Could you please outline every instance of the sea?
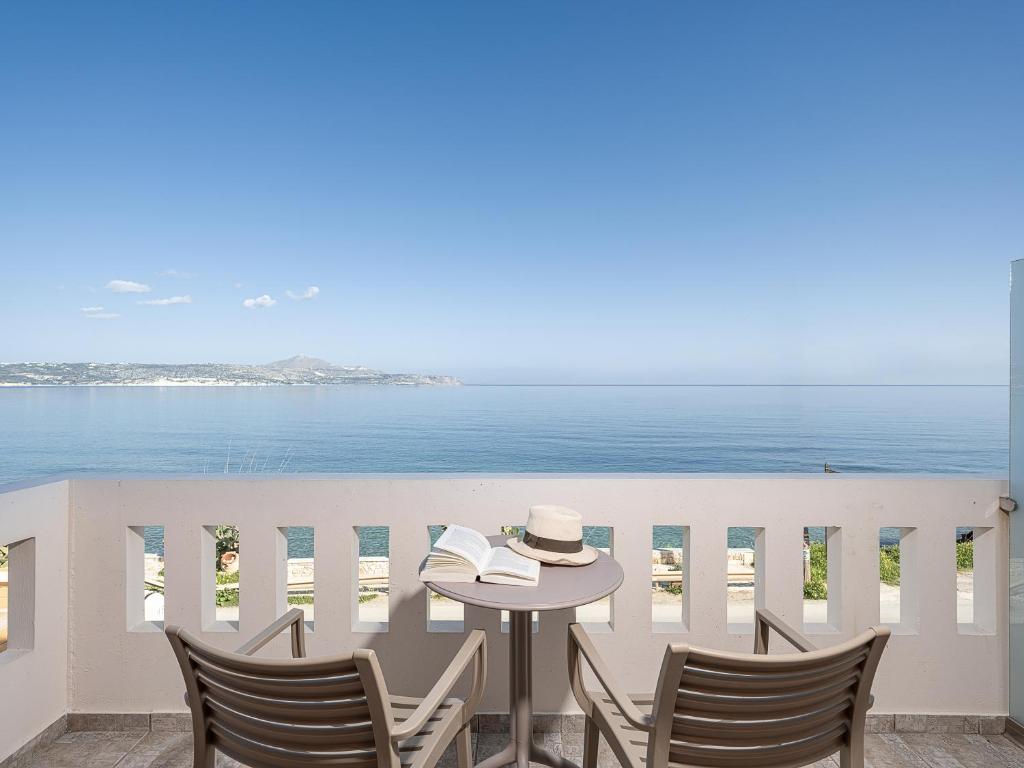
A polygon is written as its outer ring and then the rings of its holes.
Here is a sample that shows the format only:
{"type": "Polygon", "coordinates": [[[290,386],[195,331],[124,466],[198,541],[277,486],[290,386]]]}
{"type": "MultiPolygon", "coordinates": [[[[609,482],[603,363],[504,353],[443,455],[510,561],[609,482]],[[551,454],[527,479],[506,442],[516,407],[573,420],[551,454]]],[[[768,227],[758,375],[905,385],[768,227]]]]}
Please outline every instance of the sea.
{"type": "MultiPolygon", "coordinates": [[[[62,474],[186,473],[211,476],[258,474],[347,473],[822,473],[826,464],[840,472],[1006,475],[1008,468],[1008,388],[1002,386],[297,386],[287,387],[0,387],[0,484],[62,474]]],[[[386,530],[365,532],[360,549],[366,555],[387,554],[386,530]]],[[[309,556],[309,536],[299,531],[289,537],[289,556],[309,556]]],[[[730,545],[749,546],[750,533],[734,528],[730,545]]],[[[601,546],[607,533],[589,528],[588,541],[601,546]]],[[[679,546],[674,533],[666,532],[661,546],[679,546]]]]}

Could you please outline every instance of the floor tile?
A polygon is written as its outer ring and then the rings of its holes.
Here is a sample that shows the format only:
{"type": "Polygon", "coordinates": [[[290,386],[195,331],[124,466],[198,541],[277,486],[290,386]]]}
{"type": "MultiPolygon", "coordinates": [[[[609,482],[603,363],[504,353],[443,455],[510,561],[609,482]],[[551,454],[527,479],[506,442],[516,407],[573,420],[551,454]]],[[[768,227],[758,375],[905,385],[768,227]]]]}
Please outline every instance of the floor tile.
{"type": "Polygon", "coordinates": [[[112,768],[146,735],[142,731],[98,732],[80,731],[67,733],[42,750],[28,764],[29,768],[112,768]]]}
{"type": "Polygon", "coordinates": [[[865,761],[867,768],[927,768],[927,764],[905,743],[900,735],[884,734],[867,734],[865,738],[865,761]]]}
{"type": "Polygon", "coordinates": [[[994,735],[983,737],[996,752],[1002,762],[995,764],[1008,766],[1008,768],[1024,768],[1024,751],[1012,741],[1003,735],[994,735]]]}
{"type": "MultiPolygon", "coordinates": [[[[192,768],[192,740],[190,734],[170,731],[76,731],[66,733],[36,755],[26,768],[192,768]]],[[[1001,735],[925,733],[899,733],[895,734],[868,734],[865,743],[867,768],[1024,768],[1024,751],[1001,735]]],[[[534,734],[536,742],[576,763],[582,763],[582,746],[572,734],[534,734]]],[[[474,763],[495,754],[507,744],[508,733],[475,733],[472,738],[474,763]]],[[[598,768],[621,768],[602,736],[598,757],[598,768]]],[[[243,764],[218,754],[217,768],[245,768],[243,764]]],[[[838,757],[834,755],[813,764],[810,768],[838,768],[838,757]]],[[[455,768],[454,748],[449,748],[437,768],[455,768]]]]}

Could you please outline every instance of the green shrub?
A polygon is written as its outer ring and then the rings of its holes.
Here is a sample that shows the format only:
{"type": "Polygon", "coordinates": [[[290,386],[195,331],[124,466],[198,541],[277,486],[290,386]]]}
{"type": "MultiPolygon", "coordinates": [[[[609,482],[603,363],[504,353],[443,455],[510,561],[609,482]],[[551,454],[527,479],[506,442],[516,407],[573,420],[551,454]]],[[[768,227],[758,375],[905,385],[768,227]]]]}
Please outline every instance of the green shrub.
{"type": "Polygon", "coordinates": [[[358,603],[361,604],[369,602],[374,600],[378,598],[380,594],[376,592],[368,592],[364,593],[360,593],[358,596],[358,603]]]}
{"type": "MultiPolygon", "coordinates": [[[[239,592],[236,588],[231,590],[216,590],[216,606],[239,606],[239,592]]],[[[239,572],[232,573],[220,572],[216,572],[216,583],[219,585],[239,583],[239,572]]]]}
{"type": "Polygon", "coordinates": [[[313,595],[289,595],[287,601],[289,605],[309,605],[313,604],[313,595]]]}
{"type": "Polygon", "coordinates": [[[880,547],[879,572],[881,582],[897,587],[900,583],[900,549],[899,545],[889,545],[880,547]]]}
{"type": "Polygon", "coordinates": [[[810,546],[810,579],[804,583],[803,593],[805,599],[819,600],[826,599],[828,594],[827,585],[827,554],[826,545],[822,542],[812,542],[810,546]]]}
{"type": "Polygon", "coordinates": [[[958,571],[972,571],[974,566],[973,559],[974,558],[973,549],[974,541],[965,541],[956,543],[956,562],[958,571]]]}

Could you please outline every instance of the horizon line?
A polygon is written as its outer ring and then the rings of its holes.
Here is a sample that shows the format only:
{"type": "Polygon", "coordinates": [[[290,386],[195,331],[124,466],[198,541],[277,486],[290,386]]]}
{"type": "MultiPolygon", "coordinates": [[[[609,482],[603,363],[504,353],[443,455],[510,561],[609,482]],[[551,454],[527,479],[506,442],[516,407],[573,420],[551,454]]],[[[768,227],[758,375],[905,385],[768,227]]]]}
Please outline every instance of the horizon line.
{"type": "Polygon", "coordinates": [[[462,382],[462,386],[489,387],[987,387],[991,388],[1010,387],[1009,383],[998,384],[994,383],[631,383],[627,382],[617,383],[561,383],[541,382],[519,383],[494,383],[462,382]]]}

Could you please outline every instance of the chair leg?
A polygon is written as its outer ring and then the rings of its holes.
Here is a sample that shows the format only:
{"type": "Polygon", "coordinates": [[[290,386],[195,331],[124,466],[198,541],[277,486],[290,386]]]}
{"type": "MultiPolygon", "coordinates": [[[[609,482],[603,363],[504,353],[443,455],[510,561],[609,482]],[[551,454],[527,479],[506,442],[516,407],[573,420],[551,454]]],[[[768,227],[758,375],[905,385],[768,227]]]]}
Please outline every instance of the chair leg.
{"type": "Polygon", "coordinates": [[[583,763],[582,768],[596,768],[598,759],[599,739],[599,730],[591,717],[585,717],[584,740],[583,763]]]}
{"type": "Polygon", "coordinates": [[[864,768],[864,753],[863,742],[851,744],[841,749],[840,748],[839,757],[840,768],[864,768]]]}
{"type": "Polygon", "coordinates": [[[472,768],[472,755],[471,732],[470,725],[468,724],[460,730],[456,736],[457,768],[472,768]]]}

